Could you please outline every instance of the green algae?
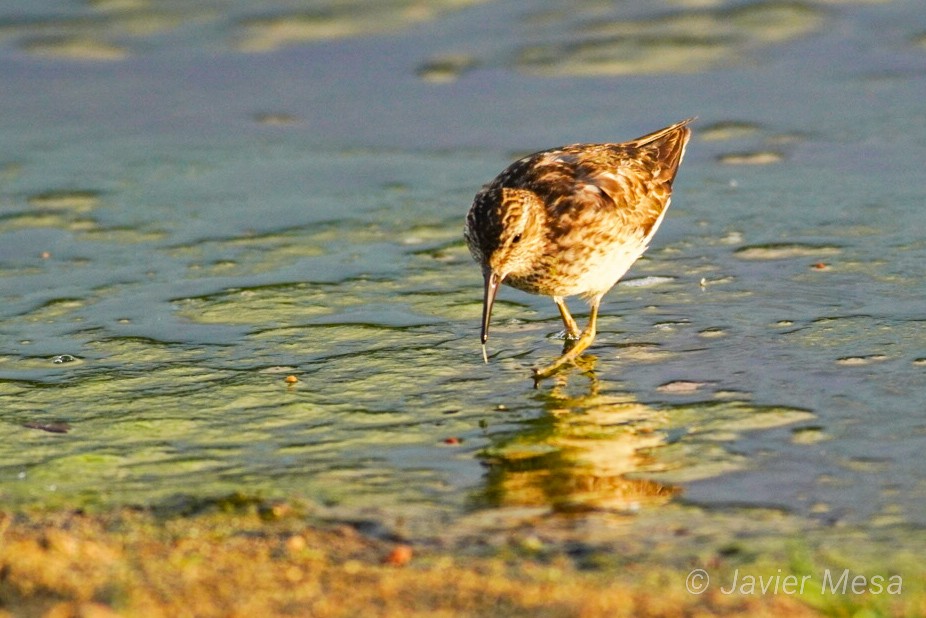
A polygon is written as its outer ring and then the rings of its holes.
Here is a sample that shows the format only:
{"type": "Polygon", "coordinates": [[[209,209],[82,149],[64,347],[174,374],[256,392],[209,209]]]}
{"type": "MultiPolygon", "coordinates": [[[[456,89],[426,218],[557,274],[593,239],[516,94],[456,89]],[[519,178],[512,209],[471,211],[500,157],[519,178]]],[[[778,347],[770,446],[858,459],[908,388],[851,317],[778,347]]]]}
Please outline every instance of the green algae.
{"type": "Polygon", "coordinates": [[[760,2],[733,8],[695,9],[650,19],[632,20],[597,18],[575,27],[574,42],[534,46],[522,50],[517,61],[518,67],[533,74],[563,76],[632,75],[658,73],[688,73],[699,72],[722,66],[736,66],[754,50],[804,37],[820,28],[825,20],[825,13],[809,4],[772,2],[760,2]]]}

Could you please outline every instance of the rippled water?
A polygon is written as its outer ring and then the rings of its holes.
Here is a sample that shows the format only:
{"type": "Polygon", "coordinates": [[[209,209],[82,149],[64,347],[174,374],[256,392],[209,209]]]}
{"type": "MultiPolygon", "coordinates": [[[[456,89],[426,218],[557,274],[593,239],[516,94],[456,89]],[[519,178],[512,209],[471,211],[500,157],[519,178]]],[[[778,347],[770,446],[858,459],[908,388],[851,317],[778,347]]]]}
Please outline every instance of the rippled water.
{"type": "Polygon", "coordinates": [[[767,506],[822,524],[924,524],[926,421],[923,203],[925,34],[915,28],[919,2],[560,3],[432,2],[261,3],[94,2],[84,5],[51,1],[10,3],[0,14],[0,132],[0,496],[6,504],[78,505],[155,504],[183,495],[219,496],[233,491],[454,517],[484,507],[652,514],[682,503],[721,512],[767,506]],[[557,355],[559,318],[551,301],[503,289],[496,311],[488,365],[482,365],[477,338],[482,280],[461,239],[462,219],[476,190],[520,153],[569,142],[628,139],[695,113],[699,117],[669,215],[649,252],[603,303],[599,336],[582,368],[534,388],[528,369],[557,355]]]}

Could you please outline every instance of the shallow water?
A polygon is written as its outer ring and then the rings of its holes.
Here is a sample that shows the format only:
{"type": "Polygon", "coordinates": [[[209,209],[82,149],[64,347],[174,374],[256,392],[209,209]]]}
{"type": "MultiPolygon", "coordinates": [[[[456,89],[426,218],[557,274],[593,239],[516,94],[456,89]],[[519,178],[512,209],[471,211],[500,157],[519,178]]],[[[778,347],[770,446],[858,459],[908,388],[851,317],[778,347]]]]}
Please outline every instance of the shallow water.
{"type": "Polygon", "coordinates": [[[606,3],[389,2],[299,3],[151,3],[140,1],[79,4],[51,1],[8,4],[0,15],[0,300],[0,498],[8,505],[160,504],[184,495],[207,497],[236,492],[452,518],[485,507],[574,512],[597,508],[644,517],[683,503],[725,515],[770,507],[816,525],[926,525],[926,388],[924,192],[926,56],[918,2],[606,3]],[[520,153],[563,143],[627,139],[694,114],[699,116],[669,214],[650,250],[603,304],[599,336],[583,369],[533,388],[528,369],[558,354],[558,316],[551,301],[505,289],[495,312],[489,364],[483,366],[477,340],[482,280],[461,239],[462,220],[475,191],[520,153]]]}

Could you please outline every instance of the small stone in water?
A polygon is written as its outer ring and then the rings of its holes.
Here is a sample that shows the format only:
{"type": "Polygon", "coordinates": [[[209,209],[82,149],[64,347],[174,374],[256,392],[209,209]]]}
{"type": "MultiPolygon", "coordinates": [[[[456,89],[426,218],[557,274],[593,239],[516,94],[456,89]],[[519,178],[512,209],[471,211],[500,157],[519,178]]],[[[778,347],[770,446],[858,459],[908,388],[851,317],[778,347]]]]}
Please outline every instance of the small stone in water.
{"type": "Polygon", "coordinates": [[[391,566],[403,566],[412,560],[413,552],[412,547],[408,545],[397,545],[388,555],[384,560],[384,563],[391,566]]]}
{"type": "Polygon", "coordinates": [[[656,388],[657,392],[680,394],[692,393],[697,391],[708,384],[703,382],[684,380],[675,380],[677,381],[668,382],[656,388]]]}
{"type": "Polygon", "coordinates": [[[43,423],[43,422],[30,421],[23,424],[23,427],[32,429],[36,429],[52,433],[57,433],[61,434],[68,433],[71,427],[68,423],[64,422],[43,423]]]}
{"type": "Polygon", "coordinates": [[[78,358],[72,355],[68,354],[63,354],[55,357],[52,362],[55,364],[60,364],[73,362],[78,360],[78,358]]]}
{"type": "Polygon", "coordinates": [[[840,365],[864,365],[876,362],[887,360],[887,356],[882,354],[872,354],[874,355],[863,356],[843,357],[836,360],[836,363],[840,365]]]}

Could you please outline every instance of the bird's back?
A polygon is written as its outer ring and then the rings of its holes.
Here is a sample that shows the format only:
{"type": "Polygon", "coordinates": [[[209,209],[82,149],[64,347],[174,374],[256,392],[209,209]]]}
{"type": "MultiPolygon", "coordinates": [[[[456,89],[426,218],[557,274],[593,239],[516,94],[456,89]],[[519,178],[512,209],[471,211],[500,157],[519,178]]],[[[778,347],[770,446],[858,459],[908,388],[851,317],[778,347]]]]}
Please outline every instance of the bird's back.
{"type": "MultiPolygon", "coordinates": [[[[689,119],[636,139],[622,143],[576,144],[534,153],[513,163],[478,194],[470,214],[469,228],[481,227],[483,232],[493,228],[488,222],[505,220],[498,212],[505,206],[496,202],[506,189],[529,191],[543,206],[543,229],[546,236],[546,248],[530,272],[512,273],[506,283],[529,292],[559,296],[578,294],[594,296],[610,289],[645,249],[660,223],[670,200],[672,185],[690,135],[689,119]]],[[[479,238],[478,234],[470,233],[467,238],[479,238]]],[[[482,244],[493,246],[493,242],[484,240],[482,244]]]]}
{"type": "Polygon", "coordinates": [[[529,189],[543,199],[552,222],[567,224],[586,210],[610,213],[619,225],[639,229],[645,237],[651,236],[669,202],[672,186],[691,133],[685,121],[625,143],[576,144],[536,153],[523,160],[519,172],[510,175],[506,186],[529,189]]]}

